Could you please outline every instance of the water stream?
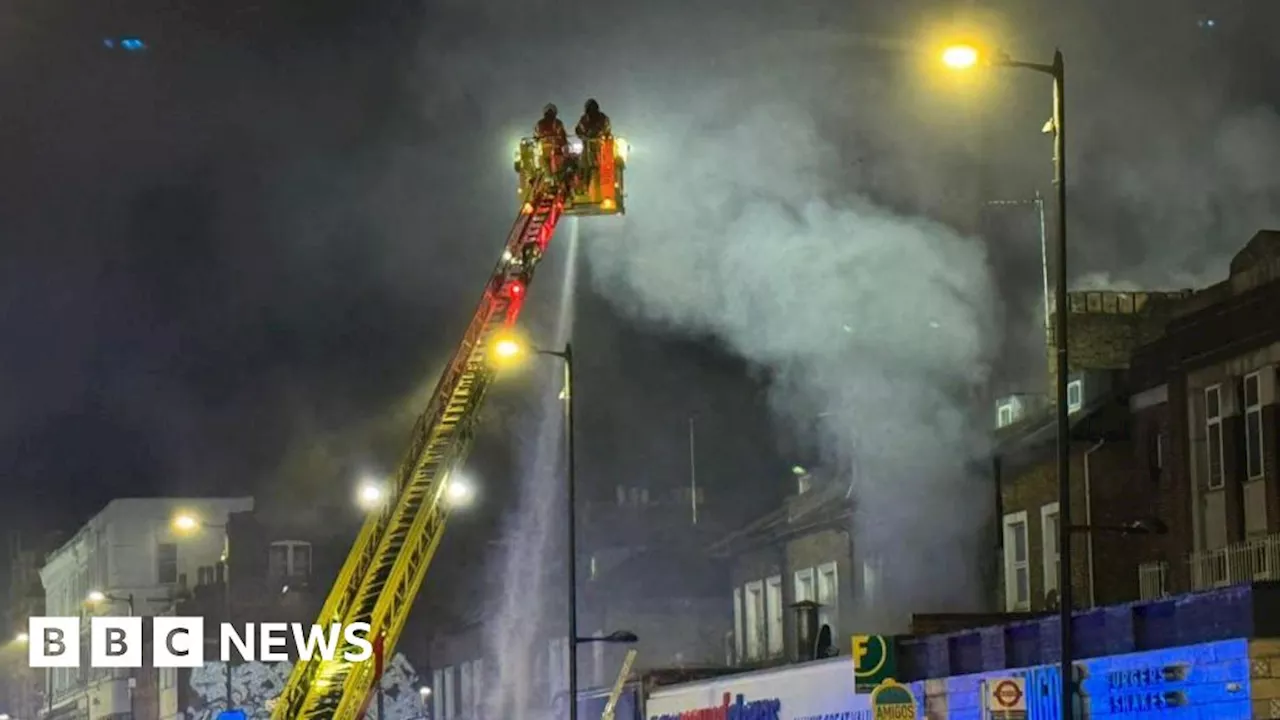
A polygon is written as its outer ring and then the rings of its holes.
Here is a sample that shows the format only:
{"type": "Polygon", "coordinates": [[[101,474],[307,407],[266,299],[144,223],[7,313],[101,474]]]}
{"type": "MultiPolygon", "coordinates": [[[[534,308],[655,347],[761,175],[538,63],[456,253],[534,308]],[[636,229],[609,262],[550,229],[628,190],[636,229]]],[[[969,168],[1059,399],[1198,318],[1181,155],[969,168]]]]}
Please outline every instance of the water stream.
{"type": "MultiPolygon", "coordinates": [[[[534,371],[546,382],[539,381],[536,431],[520,445],[516,482],[520,503],[502,543],[501,576],[493,586],[500,596],[490,599],[496,615],[486,618],[485,656],[493,666],[486,669],[486,688],[479,700],[485,718],[537,717],[539,689],[533,683],[546,679],[550,650],[544,640],[552,629],[561,636],[565,623],[547,617],[547,604],[559,590],[550,584],[548,569],[561,565],[555,554],[563,551],[565,520],[565,426],[562,360],[543,355],[534,371]]],[[[561,287],[553,329],[549,336],[531,339],[546,348],[562,348],[572,335],[580,233],[577,219],[566,219],[564,263],[559,275],[561,287]]],[[[567,668],[551,668],[551,676],[564,678],[567,668]]]]}

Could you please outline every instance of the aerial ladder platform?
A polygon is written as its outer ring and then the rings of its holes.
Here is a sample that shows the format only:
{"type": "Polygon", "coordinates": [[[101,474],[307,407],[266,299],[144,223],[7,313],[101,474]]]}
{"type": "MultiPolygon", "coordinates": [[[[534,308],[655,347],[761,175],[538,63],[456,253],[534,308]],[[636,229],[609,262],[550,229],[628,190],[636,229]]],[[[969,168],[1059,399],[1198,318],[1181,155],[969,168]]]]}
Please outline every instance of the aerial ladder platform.
{"type": "Polygon", "coordinates": [[[351,662],[344,659],[346,653],[358,654],[361,649],[342,642],[330,661],[316,656],[299,660],[271,710],[272,720],[359,720],[369,705],[385,658],[391,658],[449,518],[448,485],[465,462],[477,425],[479,410],[496,371],[492,361],[492,344],[515,325],[537,266],[544,255],[560,219],[565,216],[617,215],[625,213],[623,178],[628,147],[624,140],[608,137],[584,141],[574,138],[562,153],[543,140],[528,138],[521,141],[513,164],[519,179],[519,211],[496,265],[488,279],[471,320],[412,431],[408,451],[391,479],[386,502],[368,516],[316,621],[319,625],[368,623],[378,661],[351,662]]]}

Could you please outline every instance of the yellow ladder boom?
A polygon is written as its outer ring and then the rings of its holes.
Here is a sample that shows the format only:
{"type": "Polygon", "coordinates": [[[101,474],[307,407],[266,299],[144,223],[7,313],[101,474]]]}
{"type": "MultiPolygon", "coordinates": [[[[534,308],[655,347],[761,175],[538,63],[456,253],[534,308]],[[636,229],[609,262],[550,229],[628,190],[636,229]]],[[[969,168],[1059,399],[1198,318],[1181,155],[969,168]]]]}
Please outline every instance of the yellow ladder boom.
{"type": "MultiPolygon", "coordinates": [[[[410,447],[395,476],[389,499],[380,511],[370,513],[322,609],[319,625],[368,623],[385,659],[391,656],[445,527],[450,508],[445,496],[448,480],[466,459],[480,406],[493,375],[488,356],[491,339],[516,321],[534,272],[565,209],[564,186],[542,177],[537,180],[529,202],[523,206],[463,338],[412,431],[410,447]]],[[[298,661],[272,709],[272,720],[354,720],[362,713],[377,673],[375,661],[347,662],[343,653],[360,651],[343,640],[331,661],[316,656],[298,661]]]]}

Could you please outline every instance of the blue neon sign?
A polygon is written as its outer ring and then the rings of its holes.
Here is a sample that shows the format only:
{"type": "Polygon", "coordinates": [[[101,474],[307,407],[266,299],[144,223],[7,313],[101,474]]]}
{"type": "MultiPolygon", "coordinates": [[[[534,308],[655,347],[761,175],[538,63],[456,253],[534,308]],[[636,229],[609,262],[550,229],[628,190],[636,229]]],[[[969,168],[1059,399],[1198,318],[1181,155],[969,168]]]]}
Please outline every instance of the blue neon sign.
{"type": "MultiPolygon", "coordinates": [[[[1076,695],[1074,720],[1105,718],[1113,720],[1148,718],[1199,720],[1209,712],[1212,717],[1249,717],[1251,710],[1249,674],[1248,640],[1240,639],[1086,660],[1076,663],[1079,688],[1076,695]]],[[[948,717],[954,720],[980,720],[982,716],[981,680],[1010,675],[1025,677],[1027,693],[1027,720],[1061,720],[1060,701],[1061,674],[1056,664],[1025,669],[947,678],[948,717]]]]}

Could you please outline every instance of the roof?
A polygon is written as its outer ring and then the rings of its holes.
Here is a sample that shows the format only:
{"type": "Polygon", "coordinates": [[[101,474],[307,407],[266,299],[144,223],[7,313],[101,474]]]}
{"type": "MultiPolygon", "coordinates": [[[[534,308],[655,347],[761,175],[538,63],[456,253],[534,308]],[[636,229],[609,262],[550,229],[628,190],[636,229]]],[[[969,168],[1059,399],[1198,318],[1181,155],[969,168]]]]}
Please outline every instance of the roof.
{"type": "MultiPolygon", "coordinates": [[[[1125,432],[1123,421],[1128,415],[1127,393],[1121,390],[1113,390],[1093,398],[1079,410],[1072,413],[1069,417],[1070,436],[1072,441],[1092,441],[1102,439],[1116,439],[1125,432]],[[1116,416],[1116,409],[1123,410],[1123,415],[1116,416]]],[[[1056,406],[1051,406],[1012,426],[996,439],[991,456],[1008,460],[1033,458],[1044,452],[1052,452],[1055,448],[1054,442],[1057,437],[1057,421],[1056,406]]]]}
{"type": "Polygon", "coordinates": [[[850,491],[846,484],[832,479],[818,485],[808,492],[790,496],[782,507],[769,512],[753,521],[741,529],[730,533],[712,544],[709,551],[714,555],[725,555],[744,548],[790,537],[829,525],[844,523],[852,517],[853,507],[850,491]]]}

